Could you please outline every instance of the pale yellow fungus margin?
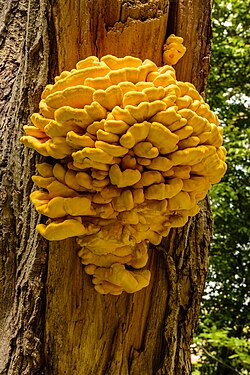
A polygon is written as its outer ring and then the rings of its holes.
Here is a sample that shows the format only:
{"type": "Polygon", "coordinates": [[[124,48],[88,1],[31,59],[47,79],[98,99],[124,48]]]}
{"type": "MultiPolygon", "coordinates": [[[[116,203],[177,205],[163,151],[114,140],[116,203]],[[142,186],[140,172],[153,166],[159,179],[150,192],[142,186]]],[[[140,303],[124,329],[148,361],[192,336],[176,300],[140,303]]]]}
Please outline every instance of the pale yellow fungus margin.
{"type": "Polygon", "coordinates": [[[226,153],[222,143],[222,131],[217,118],[191,83],[177,81],[173,66],[185,52],[182,38],[170,35],[164,48],[164,63],[169,64],[159,68],[151,61],[128,56],[121,58],[109,55],[100,58],[91,56],[77,63],[76,68],[55,78],[55,83],[46,86],[39,107],[41,112],[31,115],[32,125],[24,126],[25,136],[21,137],[21,142],[42,154],[59,160],[53,165],[47,163],[37,164],[38,176],[33,176],[33,182],[42,189],[33,192],[30,197],[38,212],[48,217],[47,223],[37,225],[38,232],[50,241],[76,237],[80,248],[79,254],[87,274],[92,275],[95,289],[100,293],[118,295],[124,292],[133,293],[147,286],[150,280],[150,271],[145,269],[148,258],[148,243],[158,245],[164,237],[168,235],[170,229],[182,226],[199,211],[198,201],[202,200],[213,183],[219,182],[226,170],[225,157],[226,153]]]}

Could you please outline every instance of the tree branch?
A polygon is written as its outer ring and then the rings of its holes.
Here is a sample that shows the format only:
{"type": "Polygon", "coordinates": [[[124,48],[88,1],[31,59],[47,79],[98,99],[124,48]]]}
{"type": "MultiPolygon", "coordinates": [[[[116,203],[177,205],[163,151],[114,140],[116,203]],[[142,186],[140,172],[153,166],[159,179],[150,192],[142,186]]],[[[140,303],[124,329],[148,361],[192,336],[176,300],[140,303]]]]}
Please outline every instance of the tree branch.
{"type": "Polygon", "coordinates": [[[244,375],[243,374],[229,365],[225,363],[219,359],[208,352],[203,345],[201,345],[202,351],[203,349],[205,353],[211,358],[215,361],[232,370],[236,373],[240,375],[244,375]]]}

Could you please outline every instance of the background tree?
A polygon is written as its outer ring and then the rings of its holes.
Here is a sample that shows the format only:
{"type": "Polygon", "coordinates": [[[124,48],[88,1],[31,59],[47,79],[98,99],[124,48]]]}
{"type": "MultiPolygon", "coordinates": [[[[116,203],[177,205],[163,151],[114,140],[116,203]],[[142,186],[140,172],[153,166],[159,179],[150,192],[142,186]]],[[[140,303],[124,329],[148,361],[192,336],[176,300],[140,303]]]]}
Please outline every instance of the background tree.
{"type": "Polygon", "coordinates": [[[35,231],[35,225],[42,220],[31,207],[28,197],[33,188],[31,177],[35,172],[35,164],[40,158],[31,151],[27,151],[19,142],[23,127],[28,121],[29,115],[37,109],[42,89],[60,71],[73,68],[77,61],[89,55],[101,56],[110,52],[119,56],[130,54],[143,58],[151,58],[158,66],[162,64],[162,48],[167,36],[172,32],[184,37],[187,53],[176,69],[178,79],[194,83],[199,91],[203,94],[207,78],[210,42],[210,0],[181,0],[175,1],[161,0],[152,2],[136,1],[89,1],[1,0],[0,54],[1,98],[1,160],[0,164],[1,182],[1,222],[0,319],[0,374],[78,374],[190,374],[190,343],[198,319],[199,307],[208,265],[208,251],[211,234],[211,218],[207,201],[201,202],[201,212],[183,228],[171,231],[169,237],[157,248],[151,248],[149,266],[152,271],[152,279],[149,287],[133,295],[124,294],[119,297],[97,295],[88,276],[84,274],[77,253],[77,248],[74,240],[48,244],[35,231]]]}
{"type": "Polygon", "coordinates": [[[213,8],[213,39],[212,48],[211,71],[208,82],[207,99],[212,109],[216,111],[224,128],[225,140],[225,146],[228,152],[227,156],[228,170],[221,183],[211,189],[211,197],[214,220],[214,237],[211,250],[210,267],[202,308],[199,341],[203,341],[204,348],[225,364],[233,367],[233,369],[223,365],[207,355],[205,360],[205,364],[200,368],[201,374],[235,374],[237,370],[245,374],[250,369],[249,344],[249,288],[249,223],[250,219],[249,212],[249,140],[250,132],[249,125],[250,113],[249,106],[250,98],[249,65],[250,61],[249,50],[249,12],[247,4],[238,0],[226,1],[219,1],[215,0],[213,8]]]}

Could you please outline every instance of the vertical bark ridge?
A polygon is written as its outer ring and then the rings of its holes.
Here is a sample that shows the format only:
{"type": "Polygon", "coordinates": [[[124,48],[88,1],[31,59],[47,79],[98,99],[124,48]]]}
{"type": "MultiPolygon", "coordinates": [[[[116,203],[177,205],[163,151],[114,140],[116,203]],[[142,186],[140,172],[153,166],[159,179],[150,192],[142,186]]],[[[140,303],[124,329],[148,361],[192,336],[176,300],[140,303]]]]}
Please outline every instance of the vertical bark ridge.
{"type": "Polygon", "coordinates": [[[31,208],[28,198],[32,188],[31,176],[34,172],[36,157],[33,152],[28,151],[20,144],[19,139],[22,134],[22,126],[27,123],[29,114],[35,110],[40,96],[42,87],[47,80],[48,38],[46,28],[46,1],[38,1],[29,2],[25,0],[17,1],[1,1],[0,54],[0,69],[1,85],[0,100],[1,122],[0,130],[1,150],[0,162],[1,188],[1,226],[0,307],[0,374],[42,374],[43,328],[44,321],[42,317],[44,308],[43,288],[46,256],[45,250],[48,245],[35,233],[35,227],[40,219],[31,208]]]}
{"type": "Polygon", "coordinates": [[[168,270],[170,283],[169,296],[166,307],[165,327],[166,351],[164,365],[157,374],[189,374],[191,370],[190,361],[190,345],[196,327],[198,322],[200,301],[203,293],[204,284],[208,268],[208,252],[212,234],[212,227],[211,214],[207,199],[200,204],[201,210],[196,217],[192,218],[183,229],[171,231],[169,237],[163,240],[161,247],[167,259],[168,270]]]}
{"type": "Polygon", "coordinates": [[[211,44],[212,31],[211,26],[211,0],[186,0],[184,1],[178,0],[171,3],[169,20],[168,25],[168,34],[173,33],[184,38],[184,45],[186,46],[187,50],[184,56],[177,65],[176,68],[177,76],[179,80],[185,80],[193,83],[199,92],[204,95],[209,71],[209,67],[211,44]]]}

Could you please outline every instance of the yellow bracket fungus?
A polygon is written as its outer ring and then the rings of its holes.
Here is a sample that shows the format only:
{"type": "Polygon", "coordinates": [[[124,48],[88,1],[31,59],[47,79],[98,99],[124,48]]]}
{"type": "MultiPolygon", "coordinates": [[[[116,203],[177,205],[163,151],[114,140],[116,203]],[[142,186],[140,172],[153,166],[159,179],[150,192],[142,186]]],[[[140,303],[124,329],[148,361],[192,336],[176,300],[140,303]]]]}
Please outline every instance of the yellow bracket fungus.
{"type": "Polygon", "coordinates": [[[163,58],[164,64],[175,65],[179,60],[185,53],[186,49],[187,48],[183,46],[183,38],[175,36],[174,34],[173,34],[168,37],[166,44],[164,45],[164,49],[163,58]]]}
{"type": "Polygon", "coordinates": [[[185,52],[182,38],[171,35],[164,46],[163,58],[166,65],[159,68],[151,61],[129,56],[118,58],[111,55],[104,56],[99,60],[96,56],[91,56],[77,63],[76,68],[62,73],[55,78],[55,82],[45,87],[39,107],[40,111],[31,116],[32,125],[25,125],[21,142],[42,154],[58,160],[52,164],[42,163],[37,165],[38,175],[31,178],[40,189],[33,192],[30,198],[38,212],[48,217],[46,223],[37,225],[38,232],[50,241],[76,237],[80,249],[78,253],[87,274],[92,275],[94,287],[99,293],[118,295],[124,292],[133,293],[147,286],[150,281],[150,271],[145,269],[148,258],[148,242],[158,245],[171,229],[182,226],[199,211],[198,201],[202,200],[213,183],[219,182],[226,170],[225,157],[226,153],[222,143],[222,131],[217,118],[191,83],[177,81],[173,67],[185,52]]]}

